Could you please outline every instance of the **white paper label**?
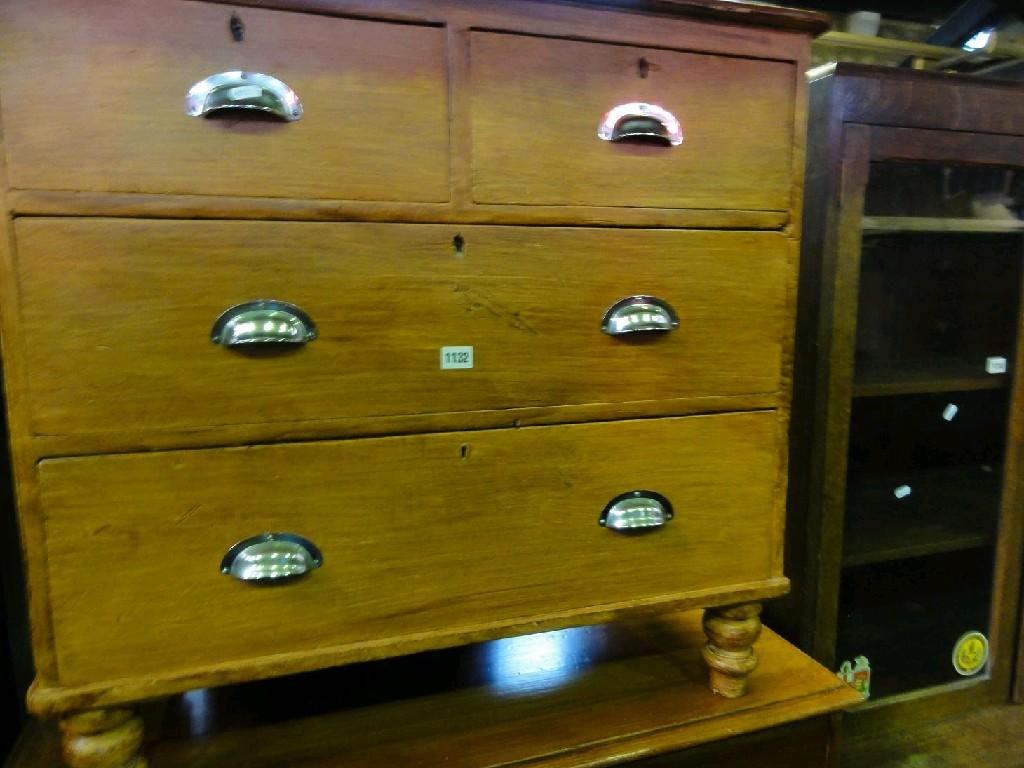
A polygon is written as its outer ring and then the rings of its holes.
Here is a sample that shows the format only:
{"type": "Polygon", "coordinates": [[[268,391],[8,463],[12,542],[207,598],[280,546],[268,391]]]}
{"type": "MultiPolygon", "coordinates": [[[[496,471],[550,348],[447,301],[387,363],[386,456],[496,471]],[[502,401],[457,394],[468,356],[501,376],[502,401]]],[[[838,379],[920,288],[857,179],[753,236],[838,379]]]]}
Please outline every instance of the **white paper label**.
{"type": "Polygon", "coordinates": [[[912,488],[908,485],[904,485],[897,486],[893,491],[894,496],[898,499],[902,499],[912,494],[912,488]]]}
{"type": "Polygon", "coordinates": [[[472,369],[474,366],[474,348],[471,346],[445,346],[440,349],[440,367],[442,370],[453,369],[472,369]]]}
{"type": "Polygon", "coordinates": [[[985,367],[986,372],[990,374],[1002,374],[1006,373],[1007,367],[1007,362],[1006,357],[994,356],[986,358],[985,367]]]}
{"type": "Polygon", "coordinates": [[[242,100],[254,98],[258,98],[262,95],[263,91],[262,87],[253,85],[247,86],[238,86],[230,89],[226,95],[232,100],[242,100]]]}
{"type": "Polygon", "coordinates": [[[959,410],[957,405],[952,403],[948,403],[945,407],[942,413],[942,418],[948,422],[951,422],[956,416],[959,410]]]}

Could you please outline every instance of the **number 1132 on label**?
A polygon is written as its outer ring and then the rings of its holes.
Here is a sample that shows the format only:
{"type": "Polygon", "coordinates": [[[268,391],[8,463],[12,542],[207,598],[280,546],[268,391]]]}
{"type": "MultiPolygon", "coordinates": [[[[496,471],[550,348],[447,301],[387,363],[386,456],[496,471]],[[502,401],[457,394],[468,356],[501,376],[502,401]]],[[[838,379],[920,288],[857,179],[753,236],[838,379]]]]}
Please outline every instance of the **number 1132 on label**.
{"type": "Polygon", "coordinates": [[[440,349],[440,367],[442,370],[449,369],[472,369],[474,366],[474,348],[471,346],[445,346],[440,349]]]}

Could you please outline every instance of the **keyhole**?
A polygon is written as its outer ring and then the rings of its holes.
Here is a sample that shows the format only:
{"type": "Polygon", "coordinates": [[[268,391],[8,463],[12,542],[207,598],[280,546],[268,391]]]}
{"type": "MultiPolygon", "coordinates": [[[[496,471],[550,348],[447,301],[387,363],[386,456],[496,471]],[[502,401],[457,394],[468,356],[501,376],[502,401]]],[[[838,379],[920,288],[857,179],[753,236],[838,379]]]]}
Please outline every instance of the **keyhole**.
{"type": "Polygon", "coordinates": [[[465,240],[461,234],[456,234],[452,241],[453,247],[457,255],[461,256],[464,255],[465,249],[465,240]]]}
{"type": "Polygon", "coordinates": [[[462,444],[460,450],[460,455],[463,460],[468,458],[470,454],[470,446],[467,444],[462,444]]]}
{"type": "Polygon", "coordinates": [[[233,13],[230,18],[229,25],[232,37],[235,42],[243,42],[245,29],[244,24],[239,16],[233,13]]]}
{"type": "Polygon", "coordinates": [[[645,57],[641,57],[637,63],[638,74],[641,79],[646,79],[648,76],[651,69],[651,64],[645,57]]]}

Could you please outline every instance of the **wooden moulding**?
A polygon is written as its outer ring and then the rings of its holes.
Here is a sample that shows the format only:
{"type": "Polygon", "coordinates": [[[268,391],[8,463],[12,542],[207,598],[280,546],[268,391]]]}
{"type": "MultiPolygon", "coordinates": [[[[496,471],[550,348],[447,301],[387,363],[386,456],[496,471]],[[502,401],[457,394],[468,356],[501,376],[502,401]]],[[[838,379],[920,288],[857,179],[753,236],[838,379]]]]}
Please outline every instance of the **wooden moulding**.
{"type": "Polygon", "coordinates": [[[780,229],[790,221],[789,212],[727,209],[618,208],[594,206],[534,206],[463,204],[425,204],[394,202],[302,199],[267,197],[238,197],[125,193],[100,193],[12,189],[9,194],[9,209],[18,216],[94,216],[207,219],[396,222],[426,223],[536,225],[545,226],[576,225],[594,227],[655,227],[743,229],[780,229]]]}
{"type": "Polygon", "coordinates": [[[729,0],[588,0],[595,6],[602,5],[654,12],[676,14],[729,22],[800,31],[815,35],[825,32],[830,27],[830,18],[824,13],[769,4],[736,2],[729,0]]]}
{"type": "MultiPolygon", "coordinates": [[[[766,628],[755,646],[765,663],[750,674],[748,695],[731,700],[710,693],[700,648],[703,636],[699,611],[623,623],[565,630],[232,688],[203,691],[142,707],[147,729],[145,751],[151,768],[278,768],[284,765],[315,765],[322,768],[362,768],[409,765],[484,768],[513,765],[576,768],[617,765],[834,712],[862,701],[860,694],[766,628]]],[[[60,748],[50,726],[32,726],[7,768],[57,768],[60,748]]]]}

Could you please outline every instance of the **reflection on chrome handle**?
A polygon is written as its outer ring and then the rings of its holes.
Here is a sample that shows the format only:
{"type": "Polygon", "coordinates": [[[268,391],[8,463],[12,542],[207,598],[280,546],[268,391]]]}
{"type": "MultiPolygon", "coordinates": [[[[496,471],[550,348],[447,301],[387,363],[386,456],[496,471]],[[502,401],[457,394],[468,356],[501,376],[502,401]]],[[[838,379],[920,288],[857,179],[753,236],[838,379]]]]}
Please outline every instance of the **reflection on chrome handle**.
{"type": "Polygon", "coordinates": [[[221,563],[221,572],[241,581],[260,584],[279,584],[300,577],[321,566],[323,561],[322,553],[313,543],[304,537],[289,533],[265,533],[236,543],[228,550],[221,563]]]}
{"type": "Polygon", "coordinates": [[[604,116],[598,130],[598,136],[601,140],[616,142],[626,140],[648,140],[672,146],[679,146],[683,141],[683,134],[679,120],[667,110],[657,105],[637,102],[615,106],[604,116]]]}
{"type": "Polygon", "coordinates": [[[256,300],[233,306],[221,314],[214,323],[211,333],[211,339],[214,343],[229,347],[250,344],[302,344],[317,338],[317,330],[311,318],[297,306],[276,300],[256,300]]]}
{"type": "Polygon", "coordinates": [[[195,117],[205,116],[219,110],[254,110],[268,113],[286,121],[296,121],[303,115],[303,108],[297,95],[288,85],[274,77],[256,72],[228,71],[212,75],[194,84],[188,91],[185,110],[187,115],[195,117]]]}
{"type": "Polygon", "coordinates": [[[617,336],[641,332],[667,332],[679,327],[678,318],[673,308],[664,300],[648,295],[636,295],[621,300],[610,307],[602,319],[601,330],[608,335],[617,336]]]}
{"type": "Polygon", "coordinates": [[[673,518],[672,506],[666,497],[654,491],[636,490],[621,494],[612,499],[601,513],[598,524],[616,531],[637,531],[661,528],[673,518]]]}

